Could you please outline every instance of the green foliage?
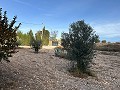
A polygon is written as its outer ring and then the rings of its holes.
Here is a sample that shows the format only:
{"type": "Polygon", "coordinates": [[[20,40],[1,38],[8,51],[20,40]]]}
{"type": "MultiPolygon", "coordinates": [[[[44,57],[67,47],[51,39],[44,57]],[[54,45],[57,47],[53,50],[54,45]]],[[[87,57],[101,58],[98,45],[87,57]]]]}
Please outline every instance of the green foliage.
{"type": "Polygon", "coordinates": [[[95,41],[95,43],[100,43],[100,40],[98,36],[95,41]]]}
{"type": "Polygon", "coordinates": [[[23,33],[20,31],[17,32],[18,38],[17,40],[19,44],[20,43],[22,45],[27,45],[32,47],[35,51],[36,52],[38,53],[39,49],[43,48],[42,47],[42,44],[41,35],[39,31],[35,34],[35,38],[31,29],[27,34],[25,33],[23,33]]]}
{"type": "Polygon", "coordinates": [[[66,50],[62,49],[64,48],[60,46],[56,47],[54,49],[55,52],[55,56],[59,57],[66,58],[67,54],[66,50]]]}
{"type": "Polygon", "coordinates": [[[58,31],[52,31],[50,37],[50,39],[54,41],[54,39],[55,41],[58,33],[58,31]]]}
{"type": "Polygon", "coordinates": [[[34,38],[32,30],[31,30],[27,33],[23,33],[20,31],[17,32],[17,36],[18,36],[17,40],[21,45],[25,45],[30,46],[31,44],[34,40],[34,38]]]}
{"type": "Polygon", "coordinates": [[[7,14],[6,10],[2,16],[2,8],[0,8],[0,61],[3,59],[9,61],[7,59],[9,55],[10,57],[11,51],[12,49],[14,52],[16,45],[17,39],[16,38],[17,34],[16,33],[17,29],[20,27],[21,23],[17,26],[14,27],[14,25],[16,21],[15,21],[17,17],[15,16],[11,22],[12,23],[8,23],[8,19],[6,15],[7,14]]]}
{"type": "Polygon", "coordinates": [[[34,40],[32,43],[32,47],[35,51],[37,54],[39,50],[40,49],[42,48],[42,42],[37,40],[34,40]]]}
{"type": "Polygon", "coordinates": [[[31,29],[27,34],[28,36],[28,42],[30,46],[32,42],[34,42],[35,39],[33,33],[31,29]]]}
{"type": "Polygon", "coordinates": [[[42,40],[42,31],[37,31],[36,35],[35,33],[36,40],[39,40],[37,41],[42,40]]]}
{"type": "Polygon", "coordinates": [[[49,43],[49,38],[50,34],[48,30],[45,30],[45,26],[42,31],[42,44],[44,45],[48,45],[49,43]]]}
{"type": "Polygon", "coordinates": [[[31,46],[32,42],[34,42],[34,40],[42,42],[43,45],[48,45],[49,43],[49,35],[50,35],[48,30],[45,30],[45,26],[42,31],[37,31],[37,33],[36,33],[34,38],[33,31],[31,30],[27,33],[23,33],[20,31],[17,32],[18,38],[19,39],[17,39],[20,44],[22,45],[26,45],[31,46]]]}
{"type": "Polygon", "coordinates": [[[41,35],[42,34],[41,31],[39,31],[35,34],[35,38],[33,35],[32,31],[29,32],[30,40],[30,44],[37,54],[40,48],[41,49],[42,48],[42,44],[41,35]]]}
{"type": "Polygon", "coordinates": [[[23,33],[21,31],[17,31],[17,41],[19,41],[20,45],[22,45],[22,41],[23,33]]]}
{"type": "Polygon", "coordinates": [[[95,54],[94,55],[94,50],[93,50],[95,45],[95,41],[98,37],[94,32],[92,28],[92,27],[87,24],[82,20],[83,21],[78,21],[74,23],[73,22],[70,26],[69,33],[62,33],[61,45],[63,46],[65,50],[67,50],[68,55],[71,60],[76,60],[77,64],[77,67],[78,71],[85,73],[89,71],[90,65],[92,61],[93,57],[95,54]]]}

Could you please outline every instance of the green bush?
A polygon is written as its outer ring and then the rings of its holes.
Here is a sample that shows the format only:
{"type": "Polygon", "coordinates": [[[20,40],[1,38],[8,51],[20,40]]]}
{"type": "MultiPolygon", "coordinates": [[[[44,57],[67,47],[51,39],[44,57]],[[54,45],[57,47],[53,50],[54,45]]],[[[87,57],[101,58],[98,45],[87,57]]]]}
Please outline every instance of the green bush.
{"type": "Polygon", "coordinates": [[[55,56],[62,57],[62,58],[66,58],[67,54],[67,52],[62,48],[64,47],[59,46],[57,48],[56,46],[54,50],[55,52],[55,56]]]}
{"type": "Polygon", "coordinates": [[[34,49],[37,54],[39,50],[40,49],[42,48],[42,42],[37,40],[34,40],[31,45],[32,45],[33,50],[34,49]]]}
{"type": "Polygon", "coordinates": [[[92,28],[92,27],[87,24],[82,20],[83,21],[78,21],[74,23],[73,22],[70,26],[69,33],[62,33],[62,35],[61,44],[68,53],[68,55],[71,60],[75,60],[77,63],[77,65],[76,65],[79,72],[79,73],[83,72],[81,73],[88,73],[90,70],[90,66],[93,58],[95,54],[94,48],[95,46],[95,42],[98,37],[94,32],[92,28]]]}

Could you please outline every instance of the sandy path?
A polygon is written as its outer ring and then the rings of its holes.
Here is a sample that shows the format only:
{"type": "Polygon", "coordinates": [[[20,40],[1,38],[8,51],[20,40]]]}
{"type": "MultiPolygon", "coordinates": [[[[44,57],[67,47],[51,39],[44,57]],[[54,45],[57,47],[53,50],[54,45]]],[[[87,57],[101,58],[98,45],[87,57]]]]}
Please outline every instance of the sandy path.
{"type": "Polygon", "coordinates": [[[0,63],[0,86],[1,90],[120,90],[120,69],[119,71],[120,65],[120,57],[118,54],[117,56],[113,55],[104,55],[99,52],[96,59],[94,59],[95,62],[93,68],[95,70],[99,80],[98,81],[91,77],[84,79],[79,78],[70,76],[68,72],[67,73],[67,68],[70,63],[70,61],[62,59],[62,58],[55,57],[54,54],[53,49],[44,48],[37,54],[35,54],[33,50],[28,48],[26,49],[19,49],[19,52],[13,55],[13,57],[9,58],[11,62],[9,64],[3,61],[4,62],[0,63]]]}

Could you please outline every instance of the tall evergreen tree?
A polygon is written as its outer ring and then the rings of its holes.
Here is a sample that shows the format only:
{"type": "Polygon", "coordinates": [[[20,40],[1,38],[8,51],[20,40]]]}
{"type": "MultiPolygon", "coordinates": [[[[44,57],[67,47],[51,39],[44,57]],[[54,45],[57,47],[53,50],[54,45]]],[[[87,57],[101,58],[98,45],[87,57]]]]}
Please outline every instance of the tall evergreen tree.
{"type": "Polygon", "coordinates": [[[43,45],[48,45],[49,44],[49,40],[50,34],[48,30],[45,30],[45,26],[42,31],[42,41],[43,45]]]}
{"type": "Polygon", "coordinates": [[[83,21],[78,21],[74,23],[73,22],[70,26],[69,32],[68,34],[64,33],[62,35],[62,45],[67,51],[70,58],[70,59],[75,60],[76,60],[77,64],[77,67],[78,71],[85,73],[85,72],[89,71],[89,68],[92,61],[92,59],[94,55],[94,47],[96,38],[98,38],[98,37],[94,32],[92,28],[92,27],[87,24],[82,20],[83,21]]]}
{"type": "Polygon", "coordinates": [[[35,33],[36,40],[41,41],[42,39],[42,31],[37,31],[36,35],[35,33]]]}
{"type": "Polygon", "coordinates": [[[30,41],[29,44],[30,42],[30,46],[34,41],[34,36],[32,31],[31,29],[28,33],[30,41]]]}

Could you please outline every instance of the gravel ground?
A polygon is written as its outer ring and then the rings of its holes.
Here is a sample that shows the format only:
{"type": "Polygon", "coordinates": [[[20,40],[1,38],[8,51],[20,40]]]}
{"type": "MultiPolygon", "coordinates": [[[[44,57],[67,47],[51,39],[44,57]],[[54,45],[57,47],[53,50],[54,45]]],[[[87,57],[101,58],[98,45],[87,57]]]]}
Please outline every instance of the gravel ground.
{"type": "Polygon", "coordinates": [[[62,58],[56,57],[55,58],[53,49],[48,49],[50,48],[40,50],[40,51],[38,54],[34,53],[35,52],[31,49],[28,48],[24,49],[19,49],[19,52],[18,52],[8,59],[12,62],[8,63],[4,61],[3,60],[0,64],[0,90],[120,90],[120,53],[107,52],[103,52],[99,51],[98,50],[96,58],[93,59],[94,63],[93,64],[92,71],[93,69],[96,75],[97,75],[98,79],[96,79],[92,77],[84,78],[80,78],[71,76],[67,70],[71,62],[62,58]]]}

